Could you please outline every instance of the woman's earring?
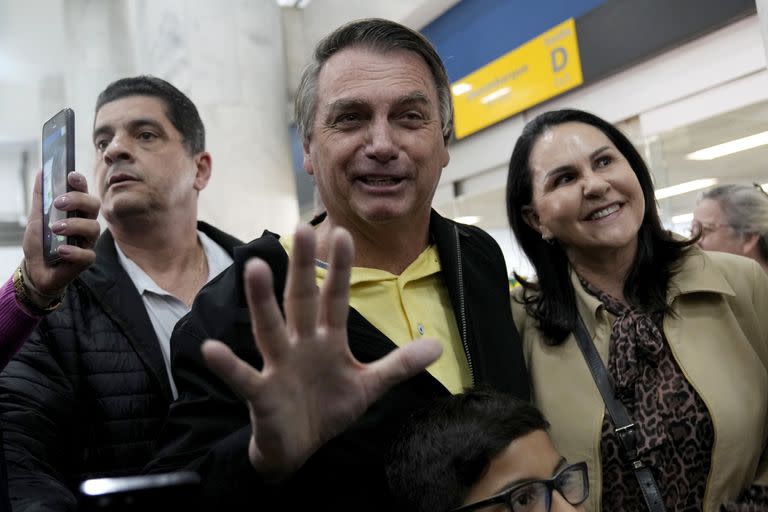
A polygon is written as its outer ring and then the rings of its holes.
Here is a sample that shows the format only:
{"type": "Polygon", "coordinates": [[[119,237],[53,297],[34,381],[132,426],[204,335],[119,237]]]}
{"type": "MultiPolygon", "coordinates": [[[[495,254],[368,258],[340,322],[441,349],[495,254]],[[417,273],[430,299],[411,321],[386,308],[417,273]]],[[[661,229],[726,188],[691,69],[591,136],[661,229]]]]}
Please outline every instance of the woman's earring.
{"type": "Polygon", "coordinates": [[[554,239],[553,237],[542,234],[542,240],[548,244],[551,245],[555,244],[554,243],[554,239]]]}

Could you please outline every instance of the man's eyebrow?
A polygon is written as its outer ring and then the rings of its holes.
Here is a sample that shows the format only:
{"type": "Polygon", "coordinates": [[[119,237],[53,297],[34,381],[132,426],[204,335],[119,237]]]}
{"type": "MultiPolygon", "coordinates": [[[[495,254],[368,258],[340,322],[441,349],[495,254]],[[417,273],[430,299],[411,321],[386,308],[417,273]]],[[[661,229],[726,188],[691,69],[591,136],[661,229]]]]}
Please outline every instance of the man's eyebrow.
{"type": "Polygon", "coordinates": [[[398,104],[402,104],[421,103],[427,105],[431,103],[429,97],[422,92],[418,91],[400,97],[396,102],[398,104]]]}
{"type": "Polygon", "coordinates": [[[95,127],[92,136],[92,140],[95,142],[99,135],[110,134],[114,131],[110,125],[100,125],[102,126],[95,127]]]}
{"type": "Polygon", "coordinates": [[[140,127],[149,126],[159,130],[164,131],[163,127],[161,123],[155,119],[151,118],[140,118],[131,121],[128,123],[128,127],[130,130],[134,130],[140,127]]]}
{"type": "MultiPolygon", "coordinates": [[[[164,133],[165,131],[161,123],[155,119],[151,118],[139,118],[129,121],[126,127],[131,131],[135,130],[143,126],[150,126],[164,133]]],[[[93,141],[100,135],[114,133],[114,129],[112,125],[108,124],[95,127],[93,134],[93,141]]]]}
{"type": "MultiPolygon", "coordinates": [[[[366,109],[370,108],[369,102],[359,98],[343,98],[333,102],[328,105],[326,120],[329,120],[334,114],[342,111],[360,109],[366,109]]],[[[402,96],[396,99],[393,103],[397,105],[422,104],[427,105],[431,104],[429,97],[422,92],[417,91],[402,96]]]]}
{"type": "Polygon", "coordinates": [[[326,119],[330,118],[334,114],[338,112],[347,110],[363,108],[367,106],[367,103],[361,99],[355,98],[343,98],[333,102],[328,105],[328,114],[326,119]]]}

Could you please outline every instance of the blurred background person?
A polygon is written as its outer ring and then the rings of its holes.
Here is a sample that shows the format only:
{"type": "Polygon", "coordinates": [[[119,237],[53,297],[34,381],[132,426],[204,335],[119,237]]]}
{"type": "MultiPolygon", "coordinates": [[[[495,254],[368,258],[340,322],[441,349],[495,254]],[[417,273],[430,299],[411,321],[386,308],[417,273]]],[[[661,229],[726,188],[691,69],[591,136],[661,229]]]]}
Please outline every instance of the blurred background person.
{"type": "Polygon", "coordinates": [[[703,192],[693,213],[692,235],[699,235],[699,245],[706,250],[726,252],[753,258],[768,272],[768,196],[759,184],[749,185],[726,184],[714,187],[703,192]]]}
{"type": "Polygon", "coordinates": [[[551,424],[550,434],[558,451],[570,460],[584,460],[588,463],[591,489],[587,510],[648,510],[631,462],[650,469],[667,510],[715,512],[724,502],[756,502],[765,497],[768,469],[764,456],[768,426],[768,276],[754,261],[724,253],[703,251],[692,241],[677,238],[661,226],[650,172],[635,147],[616,127],[593,115],[576,109],[543,113],[528,124],[516,144],[510,161],[507,194],[508,217],[516,238],[536,268],[537,282],[522,280],[513,300],[514,319],[523,339],[524,352],[531,376],[534,401],[551,424]],[[592,343],[605,367],[615,397],[625,407],[633,426],[617,432],[574,334],[583,322],[587,352],[592,343]],[[637,454],[625,457],[625,441],[637,454]]]}

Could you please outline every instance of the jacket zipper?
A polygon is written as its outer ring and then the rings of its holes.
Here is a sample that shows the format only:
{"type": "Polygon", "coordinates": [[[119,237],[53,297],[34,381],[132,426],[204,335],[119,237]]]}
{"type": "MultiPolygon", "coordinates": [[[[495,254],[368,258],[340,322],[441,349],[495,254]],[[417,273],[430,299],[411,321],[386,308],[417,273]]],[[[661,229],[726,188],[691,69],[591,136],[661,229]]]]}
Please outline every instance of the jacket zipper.
{"type": "Polygon", "coordinates": [[[466,356],[471,380],[471,386],[475,387],[475,375],[474,368],[467,340],[467,330],[466,307],[464,294],[463,275],[463,270],[459,237],[458,228],[454,225],[454,231],[457,253],[458,281],[459,303],[459,308],[461,331],[461,336],[463,348],[466,356]]]}

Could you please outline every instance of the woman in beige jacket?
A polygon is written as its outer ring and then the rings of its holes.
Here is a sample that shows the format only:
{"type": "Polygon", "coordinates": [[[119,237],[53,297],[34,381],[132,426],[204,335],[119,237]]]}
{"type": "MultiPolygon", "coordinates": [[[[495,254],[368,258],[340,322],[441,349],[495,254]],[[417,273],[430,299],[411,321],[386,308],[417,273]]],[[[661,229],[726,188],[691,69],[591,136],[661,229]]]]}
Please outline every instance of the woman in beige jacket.
{"type": "Polygon", "coordinates": [[[768,277],[753,260],[730,255],[703,252],[690,241],[679,240],[663,228],[657,213],[651,176],[643,160],[627,138],[612,125],[586,112],[568,110],[544,113],[526,126],[511,157],[507,191],[508,216],[518,241],[537,270],[537,281],[523,281],[513,302],[515,319],[523,339],[536,404],[551,422],[551,434],[558,449],[567,459],[588,461],[591,491],[588,510],[647,510],[640,488],[573,333],[580,316],[605,366],[617,398],[623,403],[636,427],[639,460],[651,469],[668,511],[717,511],[724,503],[730,511],[749,504],[768,504],[768,463],[765,452],[768,423],[768,277]]]}

